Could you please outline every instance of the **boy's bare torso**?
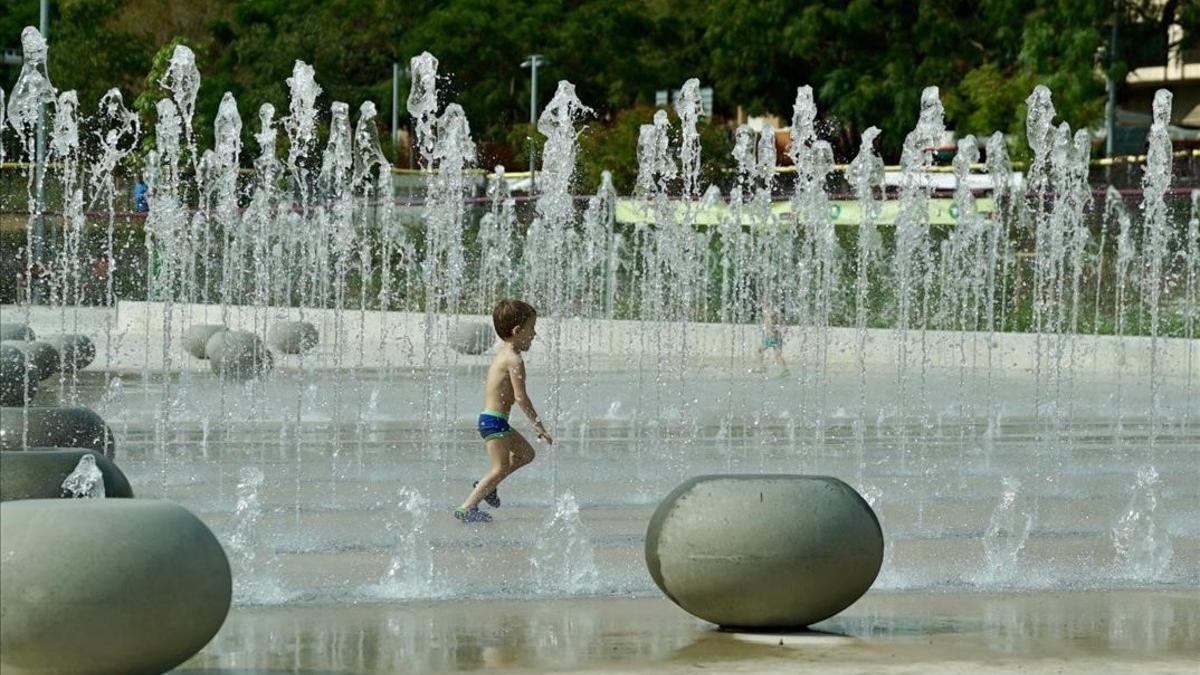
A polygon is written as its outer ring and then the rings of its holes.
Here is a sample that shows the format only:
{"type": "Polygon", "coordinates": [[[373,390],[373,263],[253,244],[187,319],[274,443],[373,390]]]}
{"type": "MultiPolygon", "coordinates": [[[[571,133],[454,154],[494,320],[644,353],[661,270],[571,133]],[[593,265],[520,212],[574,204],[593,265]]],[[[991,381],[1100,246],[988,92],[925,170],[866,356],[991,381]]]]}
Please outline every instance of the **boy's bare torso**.
{"type": "Polygon", "coordinates": [[[512,382],[512,370],[523,365],[522,356],[505,343],[498,351],[490,364],[485,384],[484,399],[484,408],[508,415],[515,400],[512,382]]]}

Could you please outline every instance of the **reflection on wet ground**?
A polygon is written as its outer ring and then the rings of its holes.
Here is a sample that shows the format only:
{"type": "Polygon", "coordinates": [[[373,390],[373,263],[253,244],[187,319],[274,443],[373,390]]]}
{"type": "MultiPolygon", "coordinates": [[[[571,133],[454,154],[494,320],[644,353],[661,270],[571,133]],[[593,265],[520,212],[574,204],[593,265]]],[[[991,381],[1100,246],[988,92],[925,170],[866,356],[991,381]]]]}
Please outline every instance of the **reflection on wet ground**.
{"type": "Polygon", "coordinates": [[[654,598],[572,599],[235,608],[217,639],[179,670],[179,674],[350,673],[392,673],[457,671],[502,672],[794,672],[802,665],[819,666],[822,672],[1131,672],[1193,672],[1200,655],[1200,607],[1194,587],[1179,590],[1004,593],[874,593],[813,631],[747,634],[725,631],[691,617],[665,600],[654,598]]]}

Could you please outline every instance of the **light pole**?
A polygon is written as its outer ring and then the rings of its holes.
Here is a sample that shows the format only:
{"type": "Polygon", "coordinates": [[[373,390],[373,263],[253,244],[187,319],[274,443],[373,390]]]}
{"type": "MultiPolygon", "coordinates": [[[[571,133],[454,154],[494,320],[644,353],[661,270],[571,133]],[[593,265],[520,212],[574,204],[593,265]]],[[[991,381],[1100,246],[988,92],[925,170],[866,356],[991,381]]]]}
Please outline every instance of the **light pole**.
{"type": "MultiPolygon", "coordinates": [[[[37,262],[42,269],[41,261],[44,251],[45,228],[44,211],[45,147],[45,105],[39,104],[39,112],[35,152],[36,192],[36,213],[33,231],[33,240],[29,243],[32,255],[31,259],[37,262]]],[[[40,30],[42,39],[48,41],[49,0],[40,0],[40,30]]],[[[40,303],[42,299],[41,287],[35,285],[32,278],[32,270],[28,270],[29,298],[30,303],[40,303]]],[[[46,65],[48,73],[48,55],[46,65]]]]}
{"type": "Polygon", "coordinates": [[[521,67],[531,69],[530,123],[531,129],[529,140],[530,193],[535,190],[535,155],[533,134],[536,130],[537,118],[537,70],[540,65],[547,65],[551,62],[542,55],[535,53],[522,62],[521,67]]]}
{"type": "Polygon", "coordinates": [[[1118,29],[1120,16],[1119,7],[1114,3],[1110,41],[1107,52],[1106,84],[1107,90],[1105,117],[1106,128],[1105,153],[1106,158],[1112,159],[1116,148],[1114,136],[1115,132],[1115,125],[1117,84],[1115,78],[1115,73],[1117,54],[1118,29]]]}
{"type": "Polygon", "coordinates": [[[393,154],[398,160],[398,145],[400,136],[398,128],[398,113],[399,99],[400,77],[400,66],[398,62],[393,62],[392,94],[391,109],[391,124],[390,126],[393,154]]]}

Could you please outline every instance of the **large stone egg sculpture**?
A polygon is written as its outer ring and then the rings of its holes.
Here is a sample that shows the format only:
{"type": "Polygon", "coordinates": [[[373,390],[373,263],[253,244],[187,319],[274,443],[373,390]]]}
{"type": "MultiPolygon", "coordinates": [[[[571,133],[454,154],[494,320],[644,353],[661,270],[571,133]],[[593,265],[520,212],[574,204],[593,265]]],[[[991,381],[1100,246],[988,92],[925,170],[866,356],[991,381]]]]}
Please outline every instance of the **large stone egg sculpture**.
{"type": "Polygon", "coordinates": [[[37,499],[0,502],[0,597],[0,672],[136,675],[166,672],[193,656],[217,633],[228,613],[232,595],[231,571],[224,551],[208,527],[183,507],[161,500],[117,499],[37,499]]]}
{"type": "Polygon", "coordinates": [[[728,627],[780,629],[807,626],[829,618],[853,604],[873,584],[883,561],[884,541],[879,523],[872,509],[859,494],[843,481],[823,475],[702,475],[685,481],[662,500],[650,520],[645,542],[645,559],[656,585],[681,608],[704,620],[728,627]]]}

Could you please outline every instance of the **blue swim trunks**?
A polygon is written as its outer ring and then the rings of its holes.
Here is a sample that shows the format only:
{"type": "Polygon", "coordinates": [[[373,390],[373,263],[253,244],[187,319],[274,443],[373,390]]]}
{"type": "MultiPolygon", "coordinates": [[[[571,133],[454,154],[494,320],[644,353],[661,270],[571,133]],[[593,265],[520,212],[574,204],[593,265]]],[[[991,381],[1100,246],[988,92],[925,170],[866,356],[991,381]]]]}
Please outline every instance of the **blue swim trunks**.
{"type": "Polygon", "coordinates": [[[485,410],[479,415],[478,422],[478,429],[481,436],[484,440],[489,440],[503,438],[510,435],[513,431],[508,422],[507,415],[496,411],[489,410],[485,410]]]}
{"type": "Polygon", "coordinates": [[[775,336],[765,335],[762,340],[763,348],[766,349],[782,349],[782,338],[779,336],[775,336]]]}

